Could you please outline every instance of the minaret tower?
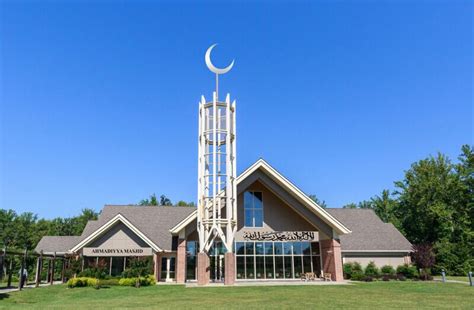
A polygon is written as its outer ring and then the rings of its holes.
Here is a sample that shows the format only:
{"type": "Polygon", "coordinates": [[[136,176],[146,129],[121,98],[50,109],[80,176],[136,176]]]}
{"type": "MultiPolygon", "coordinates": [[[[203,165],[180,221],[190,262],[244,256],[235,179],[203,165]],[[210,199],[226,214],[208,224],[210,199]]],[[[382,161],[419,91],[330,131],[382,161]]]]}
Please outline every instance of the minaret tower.
{"type": "Polygon", "coordinates": [[[228,67],[221,69],[214,66],[211,61],[210,56],[212,49],[218,44],[214,44],[206,51],[205,58],[208,67],[216,76],[216,89],[213,93],[212,101],[208,101],[202,96],[199,105],[198,170],[198,205],[197,228],[199,236],[200,253],[198,257],[198,282],[205,285],[209,278],[202,269],[208,266],[209,258],[207,254],[213,244],[217,241],[222,242],[226,249],[225,262],[225,284],[232,284],[234,280],[235,258],[232,253],[234,238],[237,226],[237,199],[236,176],[236,108],[235,100],[231,103],[230,94],[227,94],[225,101],[219,101],[218,82],[219,75],[224,74],[233,68],[234,60],[228,67]]]}

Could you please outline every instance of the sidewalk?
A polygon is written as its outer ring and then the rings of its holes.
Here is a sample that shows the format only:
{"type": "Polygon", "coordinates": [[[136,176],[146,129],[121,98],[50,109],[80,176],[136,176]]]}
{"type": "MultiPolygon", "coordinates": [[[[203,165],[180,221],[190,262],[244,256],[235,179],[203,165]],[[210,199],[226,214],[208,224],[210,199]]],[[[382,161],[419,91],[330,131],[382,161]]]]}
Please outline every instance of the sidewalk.
{"type": "MultiPolygon", "coordinates": [[[[13,292],[18,291],[18,287],[12,287],[8,288],[0,288],[0,294],[13,292]]],[[[24,285],[23,290],[36,288],[35,287],[35,284],[29,284],[25,286],[24,285]]],[[[49,286],[51,284],[49,283],[42,283],[38,286],[41,287],[49,286]]],[[[62,284],[62,282],[60,281],[55,281],[53,284],[53,285],[62,284]]]]}

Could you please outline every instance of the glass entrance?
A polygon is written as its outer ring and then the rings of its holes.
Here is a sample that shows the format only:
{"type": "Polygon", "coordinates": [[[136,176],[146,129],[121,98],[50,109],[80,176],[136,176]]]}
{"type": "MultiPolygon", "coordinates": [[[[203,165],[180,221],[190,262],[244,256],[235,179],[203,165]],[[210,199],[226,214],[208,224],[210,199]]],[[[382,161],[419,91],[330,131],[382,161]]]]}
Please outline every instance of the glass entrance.
{"type": "Polygon", "coordinates": [[[210,280],[214,282],[220,282],[224,281],[225,269],[224,259],[224,255],[226,251],[225,246],[220,241],[216,241],[212,246],[209,252],[210,264],[210,280]]]}

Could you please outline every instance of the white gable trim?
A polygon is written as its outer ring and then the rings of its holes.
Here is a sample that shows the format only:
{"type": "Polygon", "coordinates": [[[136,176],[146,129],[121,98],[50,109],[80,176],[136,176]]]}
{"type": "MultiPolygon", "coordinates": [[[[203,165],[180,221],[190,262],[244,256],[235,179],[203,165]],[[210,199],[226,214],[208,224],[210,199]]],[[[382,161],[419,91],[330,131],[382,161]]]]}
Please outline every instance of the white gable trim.
{"type": "MultiPolygon", "coordinates": [[[[351,233],[351,231],[323,208],[316,203],[297,187],[266,162],[265,160],[260,159],[239,175],[236,180],[237,185],[257,170],[261,169],[269,176],[280,185],[287,190],[310,210],[314,213],[335,230],[337,234],[342,235],[351,233]]],[[[172,233],[177,233],[183,229],[192,221],[197,218],[197,210],[192,213],[184,220],[179,223],[169,231],[172,233]]]]}
{"type": "Polygon", "coordinates": [[[98,237],[109,229],[115,224],[120,221],[130,229],[154,250],[159,252],[164,251],[159,247],[147,237],[137,228],[129,221],[125,217],[119,213],[117,215],[100,227],[86,238],[83,240],[70,250],[70,252],[76,252],[89,243],[98,237]]]}

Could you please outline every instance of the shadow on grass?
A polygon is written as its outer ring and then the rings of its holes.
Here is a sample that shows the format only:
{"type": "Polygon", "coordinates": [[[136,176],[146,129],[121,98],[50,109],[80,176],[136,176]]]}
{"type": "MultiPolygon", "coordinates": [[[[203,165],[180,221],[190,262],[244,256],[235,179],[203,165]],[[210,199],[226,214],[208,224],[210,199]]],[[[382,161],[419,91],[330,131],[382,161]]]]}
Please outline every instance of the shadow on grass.
{"type": "Polygon", "coordinates": [[[7,293],[0,293],[0,300],[2,300],[10,297],[11,296],[7,293]]]}

